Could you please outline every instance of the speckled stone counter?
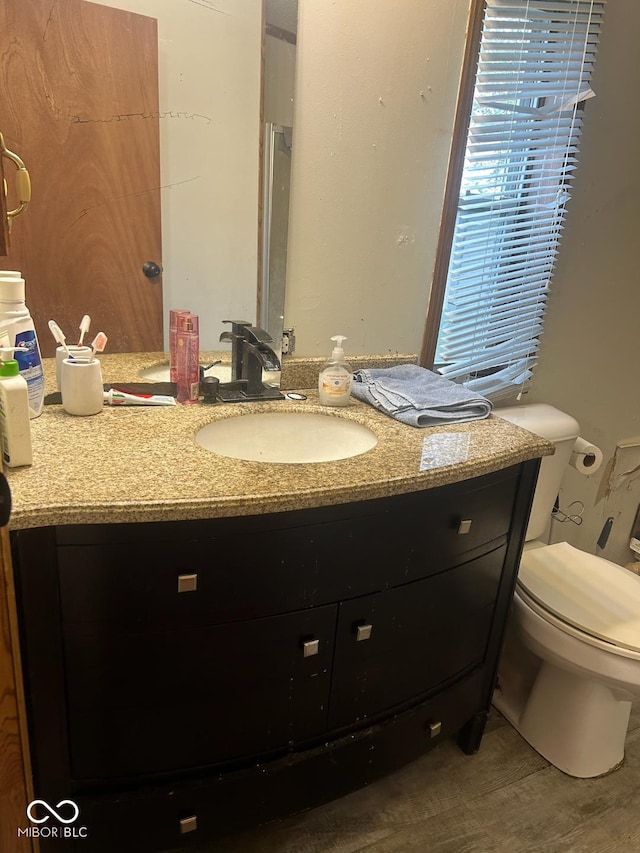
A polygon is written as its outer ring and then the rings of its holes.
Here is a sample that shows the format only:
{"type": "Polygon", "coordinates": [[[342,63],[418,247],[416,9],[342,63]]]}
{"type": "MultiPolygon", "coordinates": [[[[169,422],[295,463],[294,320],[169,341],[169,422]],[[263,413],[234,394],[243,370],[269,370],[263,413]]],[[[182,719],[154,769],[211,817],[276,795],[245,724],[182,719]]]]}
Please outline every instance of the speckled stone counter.
{"type": "MultiPolygon", "coordinates": [[[[424,429],[408,427],[355,400],[346,408],[332,409],[319,406],[316,393],[309,390],[307,400],[165,407],[108,407],[93,417],[73,417],[56,404],[46,406],[42,416],[32,421],[33,466],[7,471],[13,503],[10,525],[14,529],[62,524],[105,523],[196,519],[264,513],[337,504],[420,490],[470,478],[553,452],[553,445],[494,415],[482,421],[424,429]],[[198,429],[215,420],[271,410],[321,413],[354,420],[374,430],[379,443],[365,454],[342,460],[312,464],[261,463],[226,458],[199,447],[193,438],[198,429]],[[468,450],[463,459],[451,463],[444,452],[427,471],[420,469],[424,439],[439,433],[469,435],[468,450]]],[[[141,370],[163,364],[162,353],[105,356],[101,358],[105,383],[140,381],[141,370]]],[[[54,360],[44,360],[48,392],[56,390],[54,360]]],[[[368,359],[367,364],[377,365],[380,360],[368,359]]]]}

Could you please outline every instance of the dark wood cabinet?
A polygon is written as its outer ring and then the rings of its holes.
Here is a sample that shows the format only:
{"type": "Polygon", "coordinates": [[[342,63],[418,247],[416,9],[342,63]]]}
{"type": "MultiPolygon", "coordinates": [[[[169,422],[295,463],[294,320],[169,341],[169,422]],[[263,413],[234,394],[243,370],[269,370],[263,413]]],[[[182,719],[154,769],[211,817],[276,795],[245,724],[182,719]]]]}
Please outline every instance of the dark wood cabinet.
{"type": "Polygon", "coordinates": [[[465,751],[473,752],[480,743],[538,466],[536,460],[464,482],[400,496],[311,510],[192,522],[72,526],[16,531],[12,535],[37,796],[57,802],[65,796],[80,804],[92,836],[92,850],[155,851],[199,841],[317,804],[367,782],[421,753],[442,737],[456,735],[465,751]],[[114,823],[123,830],[116,840],[111,828],[114,823]]]}
{"type": "Polygon", "coordinates": [[[337,728],[370,718],[432,690],[482,662],[485,656],[506,550],[503,546],[473,560],[428,578],[377,594],[341,603],[339,615],[328,727],[337,728]]]}
{"type": "Polygon", "coordinates": [[[335,605],[275,617],[179,630],[123,631],[96,629],[95,625],[69,626],[64,633],[64,661],[68,720],[70,732],[70,771],[76,780],[138,776],[161,772],[172,772],[240,759],[321,735],[325,731],[337,610],[335,605]],[[305,656],[310,647],[314,654],[305,656]]]}

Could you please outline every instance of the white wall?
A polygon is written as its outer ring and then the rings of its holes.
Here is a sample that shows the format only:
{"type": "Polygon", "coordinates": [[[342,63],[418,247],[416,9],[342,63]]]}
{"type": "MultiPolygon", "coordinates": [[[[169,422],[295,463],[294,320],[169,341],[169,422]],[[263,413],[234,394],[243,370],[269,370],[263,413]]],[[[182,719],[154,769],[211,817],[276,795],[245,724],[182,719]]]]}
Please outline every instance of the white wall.
{"type": "Polygon", "coordinates": [[[631,561],[633,555],[626,547],[640,496],[640,450],[629,452],[612,470],[617,441],[640,437],[640,164],[640,113],[635,98],[640,75],[640,53],[637,48],[637,34],[640,30],[640,4],[635,0],[608,0],[593,84],[597,97],[586,104],[582,150],[556,273],[553,279],[540,359],[527,402],[547,401],[572,414],[580,423],[583,436],[603,448],[606,464],[591,477],[583,477],[570,468],[564,479],[561,496],[563,507],[576,499],[585,503],[584,521],[581,526],[554,523],[554,538],[564,538],[580,548],[623,564],[631,561]],[[601,552],[595,546],[606,518],[615,518],[608,546],[601,552]],[[638,466],[634,475],[621,479],[617,476],[638,466]]]}
{"type": "Polygon", "coordinates": [[[298,355],[329,354],[332,334],[348,335],[347,353],[415,352],[420,348],[434,258],[469,7],[468,0],[432,3],[409,0],[353,0],[330,3],[325,0],[302,0],[299,13],[285,325],[295,327],[298,355]]]}
{"type": "Polygon", "coordinates": [[[260,109],[262,18],[262,0],[218,0],[214,3],[167,0],[100,0],[101,3],[158,19],[159,55],[161,172],[162,188],[163,286],[165,318],[172,307],[187,308],[200,315],[201,348],[217,348],[223,319],[256,319],[256,291],[257,287],[260,109]]]}

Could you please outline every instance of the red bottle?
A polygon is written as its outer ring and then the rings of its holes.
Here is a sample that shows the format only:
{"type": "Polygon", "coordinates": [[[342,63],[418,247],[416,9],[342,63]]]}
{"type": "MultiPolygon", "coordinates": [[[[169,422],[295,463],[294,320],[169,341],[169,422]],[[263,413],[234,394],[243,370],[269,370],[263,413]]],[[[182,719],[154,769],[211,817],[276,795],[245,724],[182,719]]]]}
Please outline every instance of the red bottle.
{"type": "Polygon", "coordinates": [[[178,317],[178,327],[176,335],[176,362],[177,402],[182,403],[197,403],[199,398],[199,319],[197,315],[187,313],[178,317]]]}

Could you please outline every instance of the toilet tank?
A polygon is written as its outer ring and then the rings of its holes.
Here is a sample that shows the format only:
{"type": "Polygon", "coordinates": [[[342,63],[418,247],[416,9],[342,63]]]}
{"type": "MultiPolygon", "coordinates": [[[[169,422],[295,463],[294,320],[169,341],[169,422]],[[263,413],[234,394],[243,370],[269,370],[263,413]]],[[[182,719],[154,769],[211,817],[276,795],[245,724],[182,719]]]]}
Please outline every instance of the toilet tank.
{"type": "Polygon", "coordinates": [[[560,484],[569,461],[576,439],[579,434],[579,424],[573,417],[547,404],[530,404],[526,405],[494,409],[494,414],[554,443],[556,448],[554,455],[542,458],[526,537],[527,541],[539,538],[544,532],[560,488],[560,484]]]}

